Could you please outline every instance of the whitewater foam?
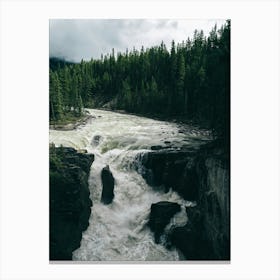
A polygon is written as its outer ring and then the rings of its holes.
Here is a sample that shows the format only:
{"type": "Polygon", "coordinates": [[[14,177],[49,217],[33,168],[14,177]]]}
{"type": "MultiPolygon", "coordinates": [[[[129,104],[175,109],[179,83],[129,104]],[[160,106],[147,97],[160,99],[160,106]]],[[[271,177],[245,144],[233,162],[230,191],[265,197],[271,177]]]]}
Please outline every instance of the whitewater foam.
{"type": "Polygon", "coordinates": [[[50,130],[50,141],[58,145],[68,146],[78,149],[85,149],[96,156],[91,168],[89,179],[90,194],[93,204],[88,228],[83,234],[80,248],[73,252],[73,260],[86,261],[177,261],[180,257],[175,248],[169,250],[160,244],[155,244],[153,234],[147,226],[151,204],[161,201],[178,202],[181,206],[181,211],[174,216],[165,230],[168,231],[171,227],[184,225],[187,221],[185,206],[189,206],[190,202],[185,201],[176,193],[171,190],[167,193],[161,192],[155,192],[135,169],[135,160],[139,154],[150,151],[152,146],[159,145],[163,147],[170,144],[179,149],[182,144],[197,145],[197,139],[203,141],[209,139],[209,134],[205,131],[194,128],[186,129],[185,133],[178,133],[179,129],[177,124],[154,120],[142,117],[122,114],[105,111],[88,109],[90,113],[96,117],[89,123],[73,131],[66,131],[50,130]],[[100,175],[103,167],[108,164],[115,179],[114,199],[111,205],[104,205],[100,202],[102,187],[100,175]]]}

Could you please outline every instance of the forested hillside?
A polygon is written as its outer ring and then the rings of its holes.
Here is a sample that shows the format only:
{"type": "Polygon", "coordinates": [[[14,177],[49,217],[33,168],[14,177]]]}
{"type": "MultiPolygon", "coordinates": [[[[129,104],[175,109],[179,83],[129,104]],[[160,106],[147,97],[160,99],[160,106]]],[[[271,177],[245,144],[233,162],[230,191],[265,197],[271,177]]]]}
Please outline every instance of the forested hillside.
{"type": "Polygon", "coordinates": [[[160,116],[178,116],[182,119],[194,121],[213,128],[217,134],[228,142],[229,138],[230,96],[230,20],[218,30],[215,25],[207,38],[202,31],[195,31],[193,37],[177,44],[173,41],[170,51],[163,42],[158,46],[147,48],[128,50],[124,53],[115,54],[113,49],[111,53],[103,56],[98,60],[85,61],[75,64],[65,64],[60,67],[50,69],[50,120],[55,121],[64,119],[72,115],[78,117],[82,115],[84,107],[101,107],[105,105],[112,109],[121,109],[130,112],[144,114],[153,113],[160,116]]]}
{"type": "Polygon", "coordinates": [[[69,66],[75,64],[74,62],[70,62],[66,60],[63,58],[54,57],[50,57],[49,62],[49,67],[52,71],[56,71],[56,70],[65,66],[69,66]]]}

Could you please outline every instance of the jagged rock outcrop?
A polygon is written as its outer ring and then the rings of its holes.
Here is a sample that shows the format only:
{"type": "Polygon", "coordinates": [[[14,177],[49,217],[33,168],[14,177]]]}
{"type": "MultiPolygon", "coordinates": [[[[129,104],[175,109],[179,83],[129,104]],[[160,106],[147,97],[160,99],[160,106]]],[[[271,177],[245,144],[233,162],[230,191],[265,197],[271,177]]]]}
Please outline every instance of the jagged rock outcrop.
{"type": "Polygon", "coordinates": [[[229,155],[221,149],[217,143],[213,143],[207,144],[198,151],[158,151],[152,152],[142,155],[140,159],[143,166],[139,171],[150,185],[156,188],[161,188],[166,191],[170,188],[176,191],[185,199],[198,202],[195,208],[187,208],[187,213],[189,220],[187,224],[183,227],[173,229],[169,237],[172,244],[182,251],[186,258],[190,260],[229,260],[230,256],[230,197],[229,174],[229,155]]]}
{"type": "Polygon", "coordinates": [[[62,147],[56,148],[52,145],[50,148],[50,260],[71,260],[73,251],[80,247],[80,241],[82,237],[82,233],[89,225],[88,221],[91,211],[92,202],[89,197],[88,178],[90,167],[94,159],[94,154],[78,153],[75,149],[67,147],[62,147]]]}
{"type": "Polygon", "coordinates": [[[103,185],[101,198],[101,202],[105,203],[103,204],[108,204],[112,203],[114,196],[114,183],[115,181],[113,176],[108,165],[102,169],[101,175],[102,185],[103,185]]]}
{"type": "Polygon", "coordinates": [[[195,161],[196,154],[192,151],[161,150],[143,154],[145,155],[140,155],[140,160],[144,167],[141,171],[142,176],[146,179],[147,183],[154,187],[155,189],[159,188],[163,188],[167,192],[171,188],[179,193],[184,199],[189,200],[198,200],[198,179],[196,170],[195,161]]]}
{"type": "Polygon", "coordinates": [[[207,235],[208,235],[207,229],[205,226],[205,217],[197,207],[188,207],[187,210],[188,218],[188,222],[185,226],[181,227],[177,227],[173,229],[169,235],[169,239],[170,243],[177,247],[184,255],[188,260],[213,260],[218,259],[213,252],[213,245],[210,241],[207,235]]]}
{"type": "Polygon", "coordinates": [[[160,242],[160,238],[166,226],[170,221],[170,220],[176,213],[181,211],[181,207],[179,204],[172,202],[164,201],[160,201],[160,202],[152,204],[151,206],[151,210],[148,225],[150,228],[154,233],[155,242],[158,243],[160,242]]]}

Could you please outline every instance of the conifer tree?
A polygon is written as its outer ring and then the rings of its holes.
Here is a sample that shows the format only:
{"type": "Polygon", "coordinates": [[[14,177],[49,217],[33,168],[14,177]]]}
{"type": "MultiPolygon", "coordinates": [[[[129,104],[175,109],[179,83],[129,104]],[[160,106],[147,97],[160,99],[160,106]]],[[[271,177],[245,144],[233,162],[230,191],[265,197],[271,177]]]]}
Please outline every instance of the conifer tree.
{"type": "Polygon", "coordinates": [[[61,88],[60,83],[57,72],[51,72],[50,75],[50,103],[51,115],[51,119],[55,120],[59,120],[63,119],[63,106],[61,88]]]}
{"type": "Polygon", "coordinates": [[[215,25],[207,39],[202,31],[195,30],[193,38],[188,38],[177,46],[173,40],[169,51],[163,42],[158,46],[146,48],[142,46],[139,51],[135,49],[115,55],[114,49],[111,54],[102,55],[100,59],[93,59],[74,64],[63,64],[50,72],[50,120],[58,120],[72,114],[79,116],[83,113],[83,105],[101,107],[106,103],[114,104],[114,108],[141,113],[159,113],[164,116],[171,115],[184,115],[185,120],[194,120],[203,124],[207,123],[221,137],[228,137],[229,133],[230,68],[230,20],[218,30],[215,25]]]}
{"type": "Polygon", "coordinates": [[[176,98],[177,100],[177,109],[181,112],[183,111],[184,99],[185,95],[184,93],[185,75],[185,61],[182,52],[179,53],[178,62],[178,72],[176,84],[177,94],[176,98]]]}
{"type": "Polygon", "coordinates": [[[171,78],[170,85],[170,91],[168,105],[169,109],[168,107],[169,114],[172,114],[175,108],[174,107],[175,101],[176,87],[176,83],[177,65],[177,59],[176,55],[175,44],[174,39],[172,42],[170,60],[170,68],[171,73],[170,78],[171,78]]]}
{"type": "Polygon", "coordinates": [[[63,69],[61,76],[61,86],[63,95],[64,111],[69,111],[70,109],[70,100],[71,96],[70,91],[70,76],[69,69],[66,65],[63,69]]]}

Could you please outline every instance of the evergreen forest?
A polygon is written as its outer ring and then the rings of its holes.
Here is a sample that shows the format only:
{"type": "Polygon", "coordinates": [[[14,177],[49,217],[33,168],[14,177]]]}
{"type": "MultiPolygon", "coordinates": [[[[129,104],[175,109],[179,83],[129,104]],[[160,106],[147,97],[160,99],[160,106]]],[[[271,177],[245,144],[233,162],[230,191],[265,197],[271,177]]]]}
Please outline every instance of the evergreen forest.
{"type": "Polygon", "coordinates": [[[106,108],[114,110],[122,110],[143,115],[153,115],[164,118],[176,118],[212,128],[218,137],[225,140],[228,147],[230,122],[230,21],[228,20],[219,30],[215,25],[207,37],[202,31],[195,30],[192,38],[188,38],[184,41],[179,43],[172,41],[170,51],[163,42],[157,46],[146,48],[128,50],[124,53],[115,53],[114,48],[110,54],[102,55],[100,59],[83,60],[79,63],[60,62],[50,58],[49,87],[49,114],[50,122],[53,123],[73,118],[80,118],[84,113],[84,108],[106,108]]]}

